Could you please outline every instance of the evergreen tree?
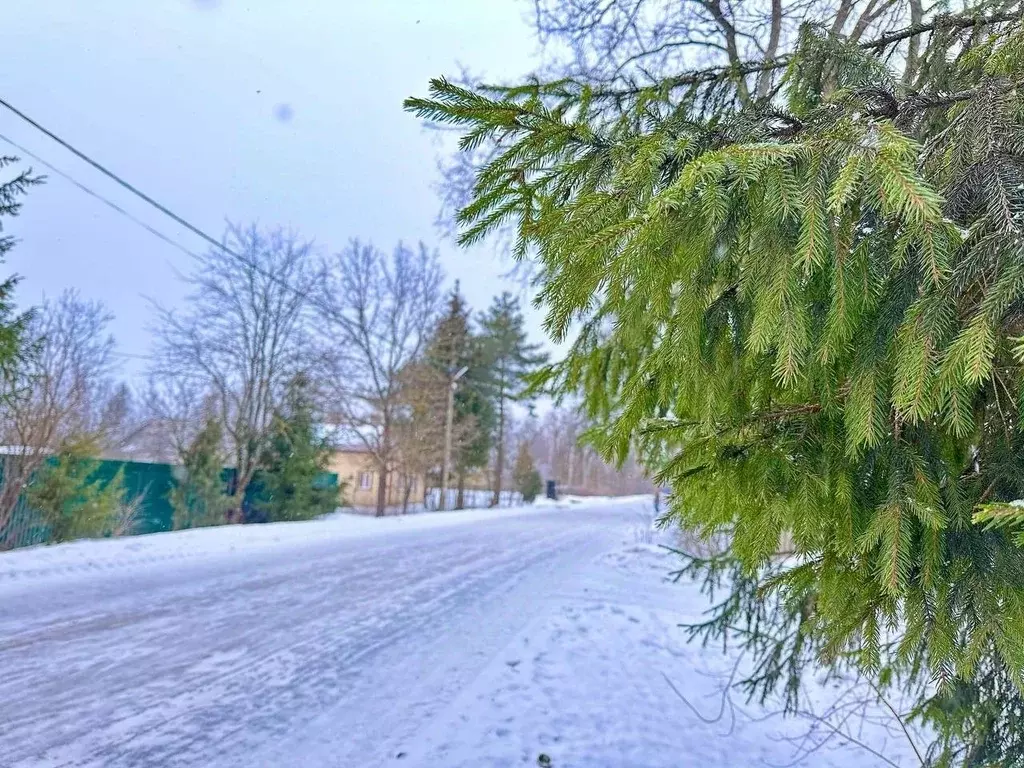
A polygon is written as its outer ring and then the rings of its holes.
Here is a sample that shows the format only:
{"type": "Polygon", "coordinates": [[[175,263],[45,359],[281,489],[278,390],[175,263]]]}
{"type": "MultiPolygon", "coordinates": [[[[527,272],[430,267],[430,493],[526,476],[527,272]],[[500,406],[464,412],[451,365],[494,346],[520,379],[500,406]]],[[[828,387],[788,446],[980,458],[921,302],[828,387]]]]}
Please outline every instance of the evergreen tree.
{"type": "Polygon", "coordinates": [[[547,355],[540,353],[541,345],[528,343],[519,301],[507,291],[494,299],[487,313],[480,318],[486,357],[490,372],[489,382],[496,408],[496,428],[495,435],[496,453],[492,507],[500,504],[505,458],[505,432],[508,404],[513,401],[522,399],[526,388],[526,378],[547,361],[547,355]]]}
{"type": "Polygon", "coordinates": [[[50,541],[56,543],[87,537],[100,537],[112,534],[125,496],[122,470],[107,482],[97,476],[98,462],[92,459],[96,446],[93,440],[82,438],[64,443],[52,458],[38,472],[26,490],[25,497],[29,507],[39,512],[49,529],[50,541]]]}
{"type": "MultiPolygon", "coordinates": [[[[13,292],[18,282],[18,277],[8,277],[0,282],[0,381],[9,381],[24,352],[24,338],[30,316],[26,313],[17,313],[13,301],[13,292]]],[[[30,168],[0,182],[0,264],[4,261],[8,252],[14,247],[16,240],[12,235],[3,234],[3,218],[17,216],[22,205],[21,200],[31,186],[42,182],[42,177],[33,176],[30,168]]],[[[0,156],[0,173],[18,162],[17,158],[9,156],[0,156]]],[[[7,396],[9,387],[0,387],[0,400],[7,396]]]]}
{"type": "Polygon", "coordinates": [[[330,446],[325,436],[318,433],[317,413],[310,391],[310,382],[306,375],[298,374],[289,381],[282,410],[275,418],[270,447],[266,453],[259,477],[262,487],[257,507],[269,522],[307,520],[334,511],[338,504],[339,490],[337,486],[329,486],[322,483],[330,455],[330,446]]]}
{"type": "MultiPolygon", "coordinates": [[[[5,434],[10,432],[7,410],[20,394],[23,386],[19,372],[24,366],[32,345],[27,337],[32,317],[30,312],[18,313],[12,296],[19,280],[15,275],[0,280],[0,426],[5,434]]],[[[0,182],[0,265],[15,245],[15,238],[4,231],[4,218],[17,216],[21,206],[21,199],[32,185],[41,183],[42,178],[33,176],[29,169],[0,182]]],[[[0,537],[9,546],[11,516],[21,492],[22,483],[15,479],[10,457],[0,457],[0,537]]],[[[4,174],[18,159],[10,156],[0,156],[0,174],[4,174]]]]}
{"type": "Polygon", "coordinates": [[[214,418],[207,418],[202,428],[182,456],[182,465],[170,495],[170,500],[173,510],[172,524],[175,530],[222,524],[226,522],[226,514],[231,506],[231,501],[224,478],[223,432],[220,421],[214,418]]]}
{"type": "Polygon", "coordinates": [[[495,411],[490,397],[491,375],[483,339],[474,333],[470,323],[470,313],[456,283],[448,302],[448,307],[438,324],[427,349],[426,357],[429,364],[444,373],[449,387],[463,367],[468,370],[457,382],[454,398],[453,436],[458,436],[458,440],[453,439],[452,464],[456,477],[457,491],[456,509],[464,506],[465,481],[469,472],[486,466],[490,451],[495,419],[495,411]]]}
{"type": "Polygon", "coordinates": [[[406,107],[431,120],[465,126],[464,149],[495,141],[493,157],[476,175],[475,197],[459,214],[464,245],[511,221],[519,257],[536,256],[548,329],[558,341],[580,328],[566,361],[548,370],[552,389],[583,394],[605,455],[621,459],[638,439],[650,457],[668,451],[656,482],[672,485],[672,518],[707,535],[729,534],[729,555],[687,566],[732,590],[695,634],[747,644],[758,672],[741,683],[754,696],[785,690],[791,709],[805,665],[814,661],[871,675],[878,685],[916,686],[927,699],[916,712],[937,730],[931,754],[939,764],[1018,764],[1024,760],[1024,734],[1016,723],[1024,709],[1024,550],[993,520],[1021,521],[1015,501],[1024,497],[1024,442],[1020,429],[1024,320],[1024,33],[1018,12],[982,2],[963,15],[940,15],[859,43],[816,26],[804,26],[791,53],[737,66],[677,74],[650,88],[589,85],[572,80],[473,90],[434,80],[431,99],[409,99],[406,107]],[[800,560],[779,565],[773,558],[783,534],[791,538],[800,560]],[[752,73],[763,86],[764,98],[750,98],[752,73]],[[744,616],[755,634],[735,631],[744,616]]]}
{"type": "Polygon", "coordinates": [[[532,454],[527,443],[524,441],[519,444],[513,469],[513,482],[517,490],[522,496],[524,502],[532,503],[543,488],[543,482],[540,474],[535,466],[532,454]]]}

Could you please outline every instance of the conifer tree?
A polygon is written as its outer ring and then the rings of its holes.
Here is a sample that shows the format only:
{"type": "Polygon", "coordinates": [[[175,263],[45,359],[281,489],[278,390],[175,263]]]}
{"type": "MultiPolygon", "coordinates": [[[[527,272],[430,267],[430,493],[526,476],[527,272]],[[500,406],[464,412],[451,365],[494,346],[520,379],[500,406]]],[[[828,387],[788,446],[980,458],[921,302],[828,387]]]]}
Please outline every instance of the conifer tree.
{"type": "Polygon", "coordinates": [[[493,403],[489,395],[491,380],[483,339],[475,333],[470,323],[470,313],[457,282],[449,298],[447,310],[440,319],[427,349],[426,356],[428,363],[444,373],[449,387],[463,367],[467,369],[465,374],[457,380],[454,398],[454,433],[459,439],[453,440],[452,465],[456,478],[457,495],[456,508],[463,508],[466,477],[473,470],[486,466],[490,450],[495,418],[493,403]]]}
{"type": "MultiPolygon", "coordinates": [[[[19,278],[12,276],[0,281],[0,381],[9,380],[24,351],[24,339],[29,318],[29,314],[16,312],[13,300],[13,293],[19,278]]],[[[21,199],[32,186],[43,182],[42,177],[32,175],[30,168],[0,182],[0,264],[17,242],[14,237],[4,233],[3,218],[17,216],[22,204],[21,199]]],[[[18,162],[17,158],[9,156],[0,156],[0,174],[18,162]]],[[[8,393],[8,387],[0,387],[0,401],[8,393]]]]}
{"type": "Polygon", "coordinates": [[[225,460],[223,448],[223,432],[219,419],[209,417],[182,456],[182,465],[170,495],[173,512],[172,523],[175,530],[223,524],[232,501],[227,493],[227,485],[223,476],[225,460]]]}
{"type": "Polygon", "coordinates": [[[606,456],[622,459],[637,440],[652,457],[668,451],[656,481],[672,485],[672,518],[709,536],[730,535],[729,555],[689,564],[712,580],[728,570],[731,595],[698,632],[745,642],[734,620],[745,617],[759,633],[751,649],[760,672],[744,682],[752,695],[798,691],[801,672],[811,660],[873,676],[879,684],[922,685],[920,715],[936,727],[935,763],[973,765],[1018,764],[1024,757],[1020,720],[1024,679],[1024,552],[1005,529],[986,522],[1021,519],[1010,502],[1024,497],[1021,408],[1024,313],[1024,96],[1024,31],[1018,11],[983,2],[962,15],[939,15],[857,42],[821,26],[804,25],[791,51],[766,60],[673,75],[652,87],[596,86],[573,80],[474,90],[436,79],[430,99],[409,99],[406,106],[424,118],[464,127],[463,149],[494,141],[495,153],[477,174],[474,198],[460,213],[461,243],[470,245],[502,225],[516,229],[515,254],[536,260],[547,330],[560,341],[579,328],[566,361],[549,369],[550,387],[583,394],[590,416],[604,422],[598,439],[606,456]],[[785,533],[800,557],[780,567],[773,558],[785,533]],[[751,98],[751,77],[770,78],[761,98],[751,98]],[[935,695],[921,681],[939,681],[935,695]]]}
{"type": "Polygon", "coordinates": [[[492,507],[500,504],[505,459],[505,432],[509,402],[522,399],[526,388],[526,377],[535,371],[547,361],[547,355],[540,353],[541,345],[528,343],[519,301],[507,291],[495,298],[487,313],[480,318],[485,353],[490,370],[489,383],[493,399],[496,405],[496,429],[494,438],[496,453],[492,507]]]}
{"type": "Polygon", "coordinates": [[[322,480],[331,452],[326,436],[318,433],[318,424],[309,378],[304,374],[298,374],[289,381],[282,409],[275,417],[270,447],[265,454],[260,475],[262,490],[257,506],[270,522],[314,519],[337,508],[339,491],[337,487],[324,485],[322,480]]]}
{"type": "Polygon", "coordinates": [[[105,481],[96,474],[100,464],[92,458],[96,448],[96,442],[87,437],[66,441],[37,473],[26,490],[25,497],[29,507],[38,512],[48,527],[50,542],[57,543],[85,537],[101,537],[111,534],[121,506],[125,500],[122,469],[110,480],[105,481]]]}
{"type": "MultiPolygon", "coordinates": [[[[18,371],[23,368],[32,344],[27,338],[32,316],[30,312],[17,312],[13,298],[14,291],[19,281],[17,275],[0,279],[0,409],[8,409],[21,392],[18,371]]],[[[5,219],[17,216],[22,204],[21,199],[33,185],[41,183],[43,179],[32,175],[30,168],[0,181],[0,265],[15,245],[16,239],[4,230],[5,219]]],[[[13,474],[9,462],[6,467],[7,485],[3,482],[5,460],[0,457],[0,537],[5,538],[13,510],[21,491],[21,484],[12,479],[13,474]]],[[[5,174],[19,159],[10,156],[0,156],[0,174],[5,174]]],[[[0,441],[10,438],[8,434],[0,435],[0,441]]],[[[4,423],[3,433],[9,432],[4,423]]]]}

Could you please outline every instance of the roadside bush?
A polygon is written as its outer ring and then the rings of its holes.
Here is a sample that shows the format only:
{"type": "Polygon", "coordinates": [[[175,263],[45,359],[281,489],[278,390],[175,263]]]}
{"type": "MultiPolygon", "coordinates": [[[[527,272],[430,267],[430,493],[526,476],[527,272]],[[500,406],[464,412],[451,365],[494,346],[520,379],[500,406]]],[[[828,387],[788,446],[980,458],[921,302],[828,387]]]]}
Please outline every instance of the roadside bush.
{"type": "Polygon", "coordinates": [[[523,503],[532,503],[543,488],[542,477],[535,467],[532,455],[526,443],[522,441],[519,445],[513,470],[513,479],[516,488],[522,495],[523,503]]]}
{"type": "Polygon", "coordinates": [[[219,422],[212,418],[207,420],[203,427],[181,457],[182,466],[177,470],[174,487],[169,495],[173,511],[172,526],[176,530],[221,524],[226,522],[226,515],[230,502],[222,475],[224,460],[221,450],[222,430],[219,422]]]}
{"type": "Polygon", "coordinates": [[[50,541],[56,543],[79,538],[109,536],[115,533],[124,500],[123,472],[119,471],[113,479],[105,482],[95,475],[100,463],[91,458],[96,446],[87,438],[64,443],[56,454],[40,469],[25,492],[26,500],[30,507],[40,514],[50,531],[50,541]]]}

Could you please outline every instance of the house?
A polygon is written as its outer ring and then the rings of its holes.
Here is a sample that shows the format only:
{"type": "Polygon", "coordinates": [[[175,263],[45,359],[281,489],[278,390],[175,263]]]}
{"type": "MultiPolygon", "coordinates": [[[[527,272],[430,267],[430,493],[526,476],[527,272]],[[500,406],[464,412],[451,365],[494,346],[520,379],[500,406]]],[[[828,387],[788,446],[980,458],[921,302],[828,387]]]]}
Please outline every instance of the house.
{"type": "MultiPolygon", "coordinates": [[[[339,483],[344,485],[343,495],[345,503],[357,508],[374,508],[377,503],[379,484],[379,469],[375,457],[367,448],[360,446],[347,446],[335,450],[330,458],[327,471],[337,474],[339,483]]],[[[393,508],[401,508],[406,501],[406,492],[408,491],[407,503],[411,507],[422,506],[424,499],[424,478],[417,476],[406,477],[399,466],[388,473],[386,493],[386,506],[393,508]]]]}

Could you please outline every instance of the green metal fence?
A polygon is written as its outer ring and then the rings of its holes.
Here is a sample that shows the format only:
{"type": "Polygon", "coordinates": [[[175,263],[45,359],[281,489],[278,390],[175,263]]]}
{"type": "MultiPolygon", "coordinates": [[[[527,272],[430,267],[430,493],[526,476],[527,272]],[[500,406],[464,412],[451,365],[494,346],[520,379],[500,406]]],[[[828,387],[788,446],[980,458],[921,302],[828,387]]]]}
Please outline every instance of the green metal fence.
{"type": "MultiPolygon", "coordinates": [[[[175,466],[167,464],[127,461],[101,460],[91,477],[107,483],[122,471],[126,501],[139,500],[138,514],[131,529],[131,535],[145,534],[172,530],[173,511],[170,501],[170,493],[175,485],[175,466]]],[[[0,526],[0,550],[45,543],[50,539],[49,529],[38,513],[30,508],[21,497],[7,525],[0,526]]],[[[243,508],[248,512],[260,497],[262,486],[258,474],[247,490],[243,508]]],[[[317,487],[336,487],[338,482],[337,474],[322,473],[313,481],[317,487]]],[[[226,492],[234,485],[234,469],[225,469],[222,476],[226,492]]],[[[0,485],[3,481],[3,469],[6,457],[0,455],[0,485]]]]}
{"type": "Polygon", "coordinates": [[[173,512],[168,495],[174,486],[173,466],[166,464],[105,460],[100,462],[93,476],[105,483],[113,479],[119,472],[123,471],[123,482],[126,500],[140,499],[139,512],[133,528],[133,534],[144,534],[171,530],[173,512]]]}

